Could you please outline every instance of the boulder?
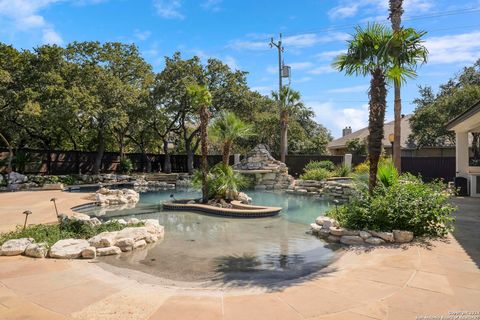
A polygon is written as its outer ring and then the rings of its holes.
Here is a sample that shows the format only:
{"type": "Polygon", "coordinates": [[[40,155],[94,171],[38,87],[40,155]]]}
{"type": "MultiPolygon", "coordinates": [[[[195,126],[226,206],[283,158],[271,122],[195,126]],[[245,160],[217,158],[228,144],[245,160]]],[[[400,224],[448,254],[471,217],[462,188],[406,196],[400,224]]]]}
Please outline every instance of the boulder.
{"type": "Polygon", "coordinates": [[[150,233],[148,231],[146,227],[127,227],[122,230],[118,231],[117,234],[116,238],[118,239],[125,238],[132,238],[136,241],[144,239],[149,236],[150,233]]]}
{"type": "Polygon", "coordinates": [[[13,171],[8,174],[7,175],[7,180],[9,184],[17,184],[24,183],[28,181],[28,177],[19,173],[13,171]]]}
{"type": "Polygon", "coordinates": [[[355,236],[343,235],[345,236],[341,236],[340,241],[342,244],[353,245],[357,245],[364,244],[364,243],[363,239],[359,236],[355,236]]]}
{"type": "Polygon", "coordinates": [[[138,240],[140,241],[136,241],[133,246],[133,249],[135,249],[143,247],[147,245],[146,241],[144,240],[138,240]]]}
{"type": "Polygon", "coordinates": [[[60,240],[55,243],[50,249],[49,255],[51,258],[68,259],[72,259],[81,257],[82,251],[86,248],[91,246],[87,240],[79,239],[63,239],[65,240],[60,240]]]}
{"type": "Polygon", "coordinates": [[[84,221],[86,222],[90,220],[90,216],[87,215],[82,213],[74,212],[72,216],[69,218],[72,220],[84,221]]]}
{"type": "Polygon", "coordinates": [[[140,223],[140,220],[137,218],[130,218],[127,222],[127,224],[132,225],[132,224],[136,224],[140,223]]]}
{"type": "Polygon", "coordinates": [[[371,236],[372,235],[368,232],[364,231],[359,231],[359,236],[363,239],[365,240],[366,239],[370,238],[371,236]]]}
{"type": "Polygon", "coordinates": [[[107,231],[99,234],[89,239],[88,241],[90,245],[96,248],[102,248],[114,246],[117,238],[117,232],[107,232],[107,231]]]}
{"type": "Polygon", "coordinates": [[[330,228],[331,226],[338,227],[338,223],[333,219],[328,217],[322,216],[320,216],[315,219],[316,224],[317,224],[324,227],[325,228],[330,228]]]}
{"type": "Polygon", "coordinates": [[[333,235],[329,235],[327,238],[328,241],[333,242],[340,242],[340,239],[341,237],[333,235]]]}
{"type": "Polygon", "coordinates": [[[121,253],[122,252],[120,248],[115,246],[111,246],[111,247],[98,248],[96,251],[97,255],[99,256],[116,255],[121,253]]]}
{"type": "Polygon", "coordinates": [[[333,226],[329,228],[331,234],[333,235],[340,236],[345,236],[343,235],[349,236],[353,236],[358,235],[358,231],[352,230],[347,229],[339,227],[333,227],[333,226]]]}
{"type": "Polygon", "coordinates": [[[385,240],[384,240],[380,238],[374,237],[370,237],[365,240],[366,243],[373,245],[381,245],[386,243],[385,240]]]}
{"type": "Polygon", "coordinates": [[[27,246],[25,250],[25,255],[30,257],[39,258],[43,258],[47,255],[48,251],[48,244],[43,242],[44,243],[32,243],[27,246]]]}
{"type": "Polygon", "coordinates": [[[34,239],[30,238],[21,238],[19,239],[14,239],[6,241],[1,247],[1,254],[7,256],[11,256],[23,254],[28,246],[33,243],[34,243],[34,239]]]}
{"type": "Polygon", "coordinates": [[[42,190],[63,190],[64,188],[64,187],[63,183],[49,183],[51,184],[46,184],[42,186],[42,190]]]}
{"type": "Polygon", "coordinates": [[[413,232],[407,231],[397,230],[393,230],[394,241],[398,243],[407,243],[412,241],[414,237],[414,236],[413,232]]]}
{"type": "Polygon", "coordinates": [[[315,223],[314,223],[310,224],[310,225],[312,233],[317,234],[319,233],[322,228],[323,227],[315,223]]]}
{"type": "Polygon", "coordinates": [[[161,225],[160,225],[158,220],[154,219],[147,219],[142,221],[145,223],[145,227],[150,234],[154,234],[160,237],[163,237],[164,235],[164,227],[161,225]]]}
{"type": "Polygon", "coordinates": [[[95,259],[96,257],[96,248],[92,246],[85,248],[81,253],[81,257],[85,259],[95,259]]]}
{"type": "Polygon", "coordinates": [[[383,239],[384,240],[387,242],[394,242],[394,238],[393,233],[389,232],[383,232],[369,231],[372,235],[372,236],[383,239]]]}
{"type": "Polygon", "coordinates": [[[133,238],[121,238],[116,241],[115,246],[116,246],[120,248],[122,252],[131,251],[133,248],[135,242],[133,238]]]}
{"type": "Polygon", "coordinates": [[[146,237],[145,240],[148,243],[152,243],[158,241],[158,239],[159,239],[157,235],[152,234],[148,234],[150,235],[146,237]]]}
{"type": "Polygon", "coordinates": [[[242,192],[239,192],[237,195],[236,200],[240,201],[242,203],[247,204],[251,204],[252,200],[253,199],[246,194],[242,192]]]}
{"type": "Polygon", "coordinates": [[[95,217],[91,218],[87,221],[85,222],[91,225],[92,226],[97,226],[102,224],[100,220],[98,218],[95,217]]]}

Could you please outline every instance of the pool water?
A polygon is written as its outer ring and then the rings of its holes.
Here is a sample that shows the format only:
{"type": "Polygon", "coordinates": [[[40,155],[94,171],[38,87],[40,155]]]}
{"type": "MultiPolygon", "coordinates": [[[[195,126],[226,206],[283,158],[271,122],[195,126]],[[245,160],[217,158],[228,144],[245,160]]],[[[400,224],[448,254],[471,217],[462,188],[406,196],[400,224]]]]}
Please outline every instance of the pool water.
{"type": "MultiPolygon", "coordinates": [[[[171,190],[141,193],[140,202],[133,208],[118,208],[112,207],[107,210],[98,207],[88,208],[80,211],[92,215],[97,215],[104,219],[121,218],[127,219],[131,217],[157,219],[165,228],[165,238],[144,250],[138,250],[117,256],[102,257],[102,261],[115,266],[137,270],[177,282],[212,282],[266,284],[295,279],[315,273],[332,262],[336,255],[337,246],[328,244],[309,234],[309,224],[326,211],[330,204],[325,201],[317,200],[310,197],[263,191],[250,191],[246,193],[253,198],[253,204],[283,207],[282,212],[278,216],[266,218],[247,219],[212,216],[194,212],[172,211],[162,211],[161,203],[170,199],[171,190]]],[[[198,197],[199,193],[179,191],[173,193],[176,199],[198,197]]]]}

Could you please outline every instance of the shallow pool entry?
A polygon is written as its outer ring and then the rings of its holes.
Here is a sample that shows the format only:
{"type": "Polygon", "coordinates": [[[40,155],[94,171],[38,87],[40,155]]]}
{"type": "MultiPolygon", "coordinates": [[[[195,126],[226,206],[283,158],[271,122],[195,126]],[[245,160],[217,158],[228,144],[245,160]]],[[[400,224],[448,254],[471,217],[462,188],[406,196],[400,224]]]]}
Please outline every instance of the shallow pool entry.
{"type": "MultiPolygon", "coordinates": [[[[329,205],[326,201],[316,200],[308,197],[271,192],[249,191],[254,204],[283,207],[281,214],[275,217],[247,219],[211,216],[193,212],[173,211],[162,211],[161,202],[170,199],[171,192],[161,191],[143,193],[138,204],[133,208],[111,208],[107,210],[97,207],[81,210],[87,214],[100,216],[105,219],[118,218],[127,219],[131,217],[158,219],[165,228],[165,238],[153,246],[140,250],[115,256],[102,257],[101,261],[118,267],[134,269],[166,279],[182,282],[207,282],[211,281],[238,284],[267,285],[300,278],[317,272],[332,262],[335,257],[335,251],[338,247],[324,242],[309,234],[309,225],[318,216],[325,212],[329,205]]],[[[179,199],[189,197],[199,197],[196,193],[176,192],[174,196],[179,199]]]]}

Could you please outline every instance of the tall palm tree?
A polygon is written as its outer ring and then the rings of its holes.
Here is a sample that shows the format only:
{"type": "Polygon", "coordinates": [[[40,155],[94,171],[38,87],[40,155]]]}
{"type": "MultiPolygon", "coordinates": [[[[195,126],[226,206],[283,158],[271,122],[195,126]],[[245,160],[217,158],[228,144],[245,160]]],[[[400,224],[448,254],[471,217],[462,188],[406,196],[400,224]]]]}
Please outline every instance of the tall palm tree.
{"type": "Polygon", "coordinates": [[[301,100],[301,96],[299,92],[294,90],[287,86],[283,86],[279,93],[277,92],[272,92],[272,97],[277,101],[281,100],[282,104],[282,109],[280,113],[280,124],[281,128],[280,145],[280,151],[281,161],[285,163],[285,157],[288,152],[288,127],[289,119],[290,115],[294,113],[295,110],[304,105],[301,100]]]}
{"type": "MultiPolygon", "coordinates": [[[[394,140],[392,154],[393,161],[396,168],[398,172],[401,172],[401,117],[402,119],[401,110],[401,94],[400,85],[394,82],[394,140]]],[[[389,18],[391,21],[392,28],[394,32],[399,32],[401,28],[401,18],[404,11],[402,7],[403,0],[389,0],[389,12],[390,10],[389,18]]]]}
{"type": "Polygon", "coordinates": [[[187,91],[188,95],[191,100],[191,105],[198,110],[200,118],[200,131],[201,153],[202,188],[202,203],[208,203],[208,162],[207,158],[208,152],[208,125],[210,114],[208,108],[212,102],[212,97],[207,87],[196,84],[193,84],[187,87],[187,91]]]}
{"type": "Polygon", "coordinates": [[[369,191],[372,192],[376,185],[378,163],[382,149],[382,141],[384,134],[383,128],[386,108],[387,80],[399,84],[405,82],[407,78],[416,77],[416,67],[418,63],[426,62],[427,50],[422,44],[422,37],[426,32],[418,32],[411,28],[394,33],[388,28],[380,24],[374,23],[365,28],[357,27],[352,39],[348,41],[348,49],[347,53],[339,55],[333,64],[336,69],[343,71],[348,75],[354,75],[371,76],[369,95],[369,121],[368,154],[370,164],[369,185],[369,191]]]}
{"type": "Polygon", "coordinates": [[[210,127],[210,132],[212,136],[216,139],[221,141],[223,145],[222,161],[224,165],[228,165],[229,163],[230,154],[234,141],[240,138],[245,138],[250,136],[253,134],[252,130],[252,126],[246,123],[240,119],[232,112],[227,111],[223,111],[210,127]]]}

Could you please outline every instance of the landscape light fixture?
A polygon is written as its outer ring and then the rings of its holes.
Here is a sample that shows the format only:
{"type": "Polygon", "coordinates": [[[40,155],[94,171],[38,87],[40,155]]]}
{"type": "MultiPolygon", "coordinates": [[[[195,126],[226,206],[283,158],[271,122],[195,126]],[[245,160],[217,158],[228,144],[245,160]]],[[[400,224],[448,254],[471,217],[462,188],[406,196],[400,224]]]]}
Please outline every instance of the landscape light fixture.
{"type": "Polygon", "coordinates": [[[334,201],[333,199],[334,206],[335,204],[335,210],[338,217],[338,204],[340,203],[339,200],[335,199],[334,201]]]}
{"type": "Polygon", "coordinates": [[[59,218],[59,215],[58,210],[56,204],[56,202],[57,198],[51,198],[50,201],[53,202],[54,205],[57,218],[59,218]]]}
{"type": "Polygon", "coordinates": [[[22,213],[25,214],[25,219],[24,223],[23,230],[25,230],[27,224],[28,216],[33,213],[29,210],[27,210],[22,213]]]}

